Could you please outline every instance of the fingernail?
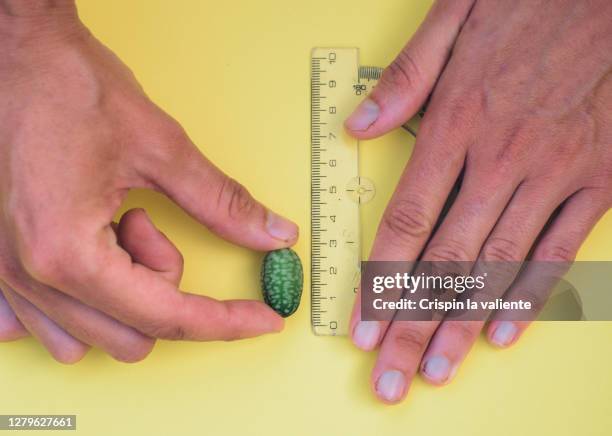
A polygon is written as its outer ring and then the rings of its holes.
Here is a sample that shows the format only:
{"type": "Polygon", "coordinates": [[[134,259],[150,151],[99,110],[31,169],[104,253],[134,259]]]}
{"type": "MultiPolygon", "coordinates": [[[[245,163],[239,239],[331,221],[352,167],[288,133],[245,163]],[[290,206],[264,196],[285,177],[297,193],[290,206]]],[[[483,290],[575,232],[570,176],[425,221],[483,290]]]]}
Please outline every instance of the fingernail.
{"type": "Polygon", "coordinates": [[[380,327],[378,321],[359,321],[354,330],[353,337],[353,341],[357,347],[365,351],[370,351],[376,347],[380,333],[380,327]]]}
{"type": "Polygon", "coordinates": [[[442,356],[434,356],[428,359],[427,359],[423,367],[423,371],[426,377],[431,380],[437,383],[444,383],[450,378],[451,366],[449,361],[446,357],[442,356]]]}
{"type": "Polygon", "coordinates": [[[402,396],[405,386],[405,378],[402,372],[397,370],[387,370],[378,379],[376,387],[376,391],[379,397],[385,401],[394,402],[399,400],[402,396]]]}
{"type": "Polygon", "coordinates": [[[298,235],[298,228],[296,224],[268,210],[266,221],[266,229],[269,235],[276,239],[286,242],[294,241],[298,235]]]}
{"type": "Polygon", "coordinates": [[[367,98],[361,102],[350,116],[346,119],[345,124],[346,128],[353,131],[366,131],[377,119],[380,112],[380,108],[374,101],[369,98],[367,98]]]}
{"type": "Polygon", "coordinates": [[[513,342],[518,331],[518,330],[514,323],[507,321],[503,321],[498,324],[491,337],[491,341],[496,345],[502,347],[507,346],[513,342]]]}

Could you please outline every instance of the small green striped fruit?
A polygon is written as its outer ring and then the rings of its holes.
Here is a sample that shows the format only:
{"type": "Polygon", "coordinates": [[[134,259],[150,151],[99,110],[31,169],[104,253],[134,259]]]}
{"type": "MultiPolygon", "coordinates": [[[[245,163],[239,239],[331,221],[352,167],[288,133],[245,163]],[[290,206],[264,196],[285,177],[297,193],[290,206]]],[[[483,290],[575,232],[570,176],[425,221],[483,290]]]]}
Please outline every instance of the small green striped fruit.
{"type": "Polygon", "coordinates": [[[268,305],[283,317],[288,317],[296,311],[300,303],[303,285],[303,271],[300,259],[294,251],[288,248],[268,252],[264,258],[261,272],[262,290],[264,301],[268,305]]]}

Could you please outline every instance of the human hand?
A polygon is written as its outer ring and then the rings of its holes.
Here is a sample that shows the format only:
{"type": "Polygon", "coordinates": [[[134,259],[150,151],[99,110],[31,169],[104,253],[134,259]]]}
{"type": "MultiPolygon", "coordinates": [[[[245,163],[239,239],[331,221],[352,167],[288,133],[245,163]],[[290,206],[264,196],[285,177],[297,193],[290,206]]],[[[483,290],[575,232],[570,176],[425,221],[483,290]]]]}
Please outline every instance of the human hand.
{"type": "MultiPolygon", "coordinates": [[[[380,224],[369,260],[415,261],[422,253],[422,260],[455,263],[482,261],[522,261],[532,249],[531,260],[571,262],[591,229],[612,204],[612,3],[606,0],[584,2],[525,0],[438,0],[413,38],[383,74],[376,88],[345,122],[348,132],[361,139],[374,138],[402,125],[416,113],[432,93],[414,150],[380,224]],[[433,229],[449,193],[463,170],[461,190],[438,229],[433,229]]],[[[360,322],[360,301],[358,296],[351,321],[353,342],[365,351],[380,347],[371,378],[372,388],[383,402],[394,403],[403,400],[416,373],[420,371],[426,380],[436,385],[450,382],[484,325],[480,322],[360,322]]],[[[487,328],[488,341],[502,348],[514,343],[526,327],[527,322],[491,322],[487,328]]]]}
{"type": "Polygon", "coordinates": [[[167,238],[156,229],[142,210],[131,210],[115,225],[111,221],[130,188],[149,188],[163,192],[203,225],[227,240],[257,250],[272,250],[292,245],[299,235],[296,225],[276,215],[254,200],[244,187],[229,178],[203,156],[179,125],[146,97],[131,72],[78,21],[73,1],[29,2],[2,0],[0,4],[0,131],[0,210],[0,287],[5,298],[0,298],[0,339],[11,340],[32,332],[60,362],[75,362],[85,354],[89,346],[98,346],[120,361],[142,360],[152,349],[155,339],[224,340],[250,337],[283,329],[283,319],[260,301],[221,301],[180,291],[177,287],[182,273],[182,256],[167,238]],[[41,4],[59,4],[48,10],[41,4]],[[36,3],[41,9],[26,8],[36,3]]]}

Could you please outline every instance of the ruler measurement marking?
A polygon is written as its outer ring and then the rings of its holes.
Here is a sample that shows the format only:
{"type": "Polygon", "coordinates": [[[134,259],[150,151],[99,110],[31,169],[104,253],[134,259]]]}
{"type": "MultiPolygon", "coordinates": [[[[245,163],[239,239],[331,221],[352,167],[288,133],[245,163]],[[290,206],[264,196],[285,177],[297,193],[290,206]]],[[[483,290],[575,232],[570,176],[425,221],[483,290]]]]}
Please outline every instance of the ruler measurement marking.
{"type": "MultiPolygon", "coordinates": [[[[319,174],[318,165],[320,160],[318,150],[321,138],[320,131],[321,122],[320,115],[317,110],[320,106],[321,97],[319,88],[320,78],[320,61],[324,58],[313,58],[311,66],[311,154],[311,182],[313,186],[319,185],[317,178],[319,174]]],[[[320,324],[320,315],[316,309],[320,309],[320,303],[318,299],[320,296],[320,274],[318,270],[318,262],[315,257],[320,251],[314,248],[314,241],[318,240],[319,224],[314,218],[311,221],[312,246],[311,251],[311,307],[311,322],[313,326],[320,324]]],[[[315,216],[314,211],[319,208],[320,197],[312,188],[311,193],[311,218],[315,216]]]]}
{"type": "Polygon", "coordinates": [[[358,83],[358,49],[314,49],[311,56],[311,294],[311,322],[315,335],[335,335],[347,333],[350,310],[354,297],[354,279],[358,276],[360,255],[359,236],[359,204],[346,193],[347,183],[359,176],[358,165],[358,142],[344,132],[343,121],[361,98],[354,93],[353,86],[358,83]]]}

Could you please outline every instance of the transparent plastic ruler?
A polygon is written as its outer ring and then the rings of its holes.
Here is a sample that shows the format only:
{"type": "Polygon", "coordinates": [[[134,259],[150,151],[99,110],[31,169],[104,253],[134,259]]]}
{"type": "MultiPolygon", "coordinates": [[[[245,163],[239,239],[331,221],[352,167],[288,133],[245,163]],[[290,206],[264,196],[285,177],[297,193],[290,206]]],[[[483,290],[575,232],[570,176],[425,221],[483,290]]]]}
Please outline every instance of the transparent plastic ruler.
{"type": "MultiPolygon", "coordinates": [[[[375,85],[383,68],[359,66],[359,50],[355,48],[314,48],[311,53],[311,319],[313,331],[316,335],[347,335],[351,310],[359,284],[361,255],[359,206],[374,197],[375,189],[373,182],[359,175],[359,141],[346,133],[343,124],[344,120],[375,85]]],[[[418,119],[413,119],[404,127],[415,135],[418,125],[418,119]]]]}

